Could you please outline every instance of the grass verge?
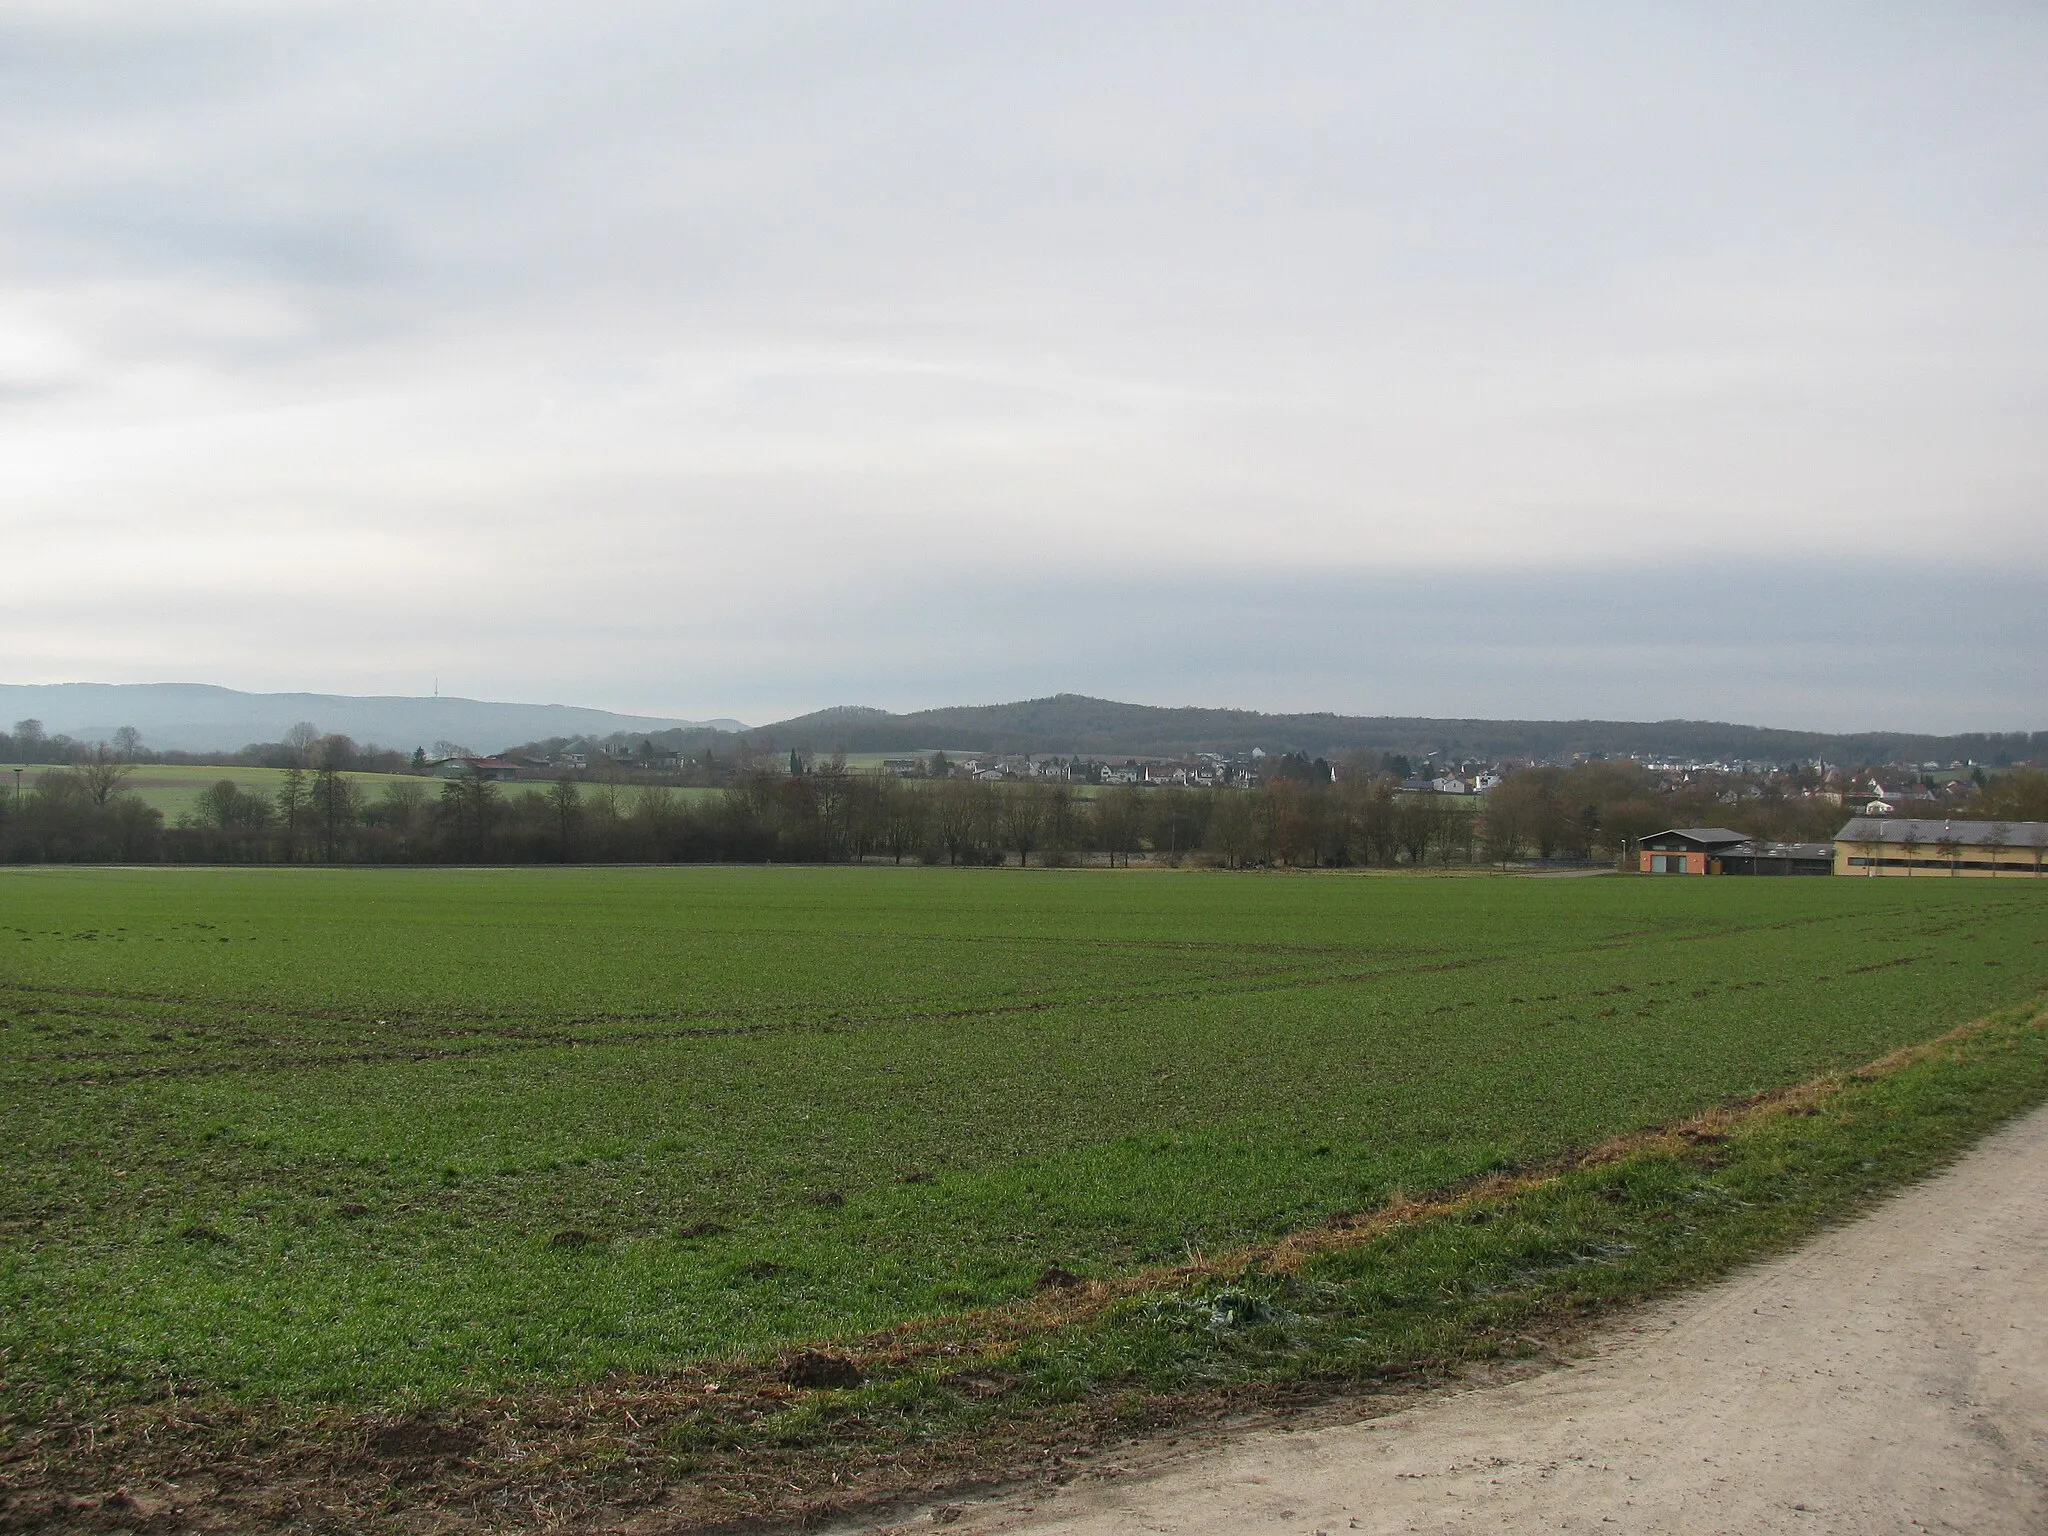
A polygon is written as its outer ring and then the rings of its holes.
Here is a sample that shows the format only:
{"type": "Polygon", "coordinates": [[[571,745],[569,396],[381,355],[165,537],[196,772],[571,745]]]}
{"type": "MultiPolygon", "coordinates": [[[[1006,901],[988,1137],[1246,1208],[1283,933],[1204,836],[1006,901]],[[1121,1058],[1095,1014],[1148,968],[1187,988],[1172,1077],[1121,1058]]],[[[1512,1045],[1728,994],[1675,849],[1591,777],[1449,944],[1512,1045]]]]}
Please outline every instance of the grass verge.
{"type": "Polygon", "coordinates": [[[737,1360],[557,1391],[473,1399],[427,1417],[297,1412],[178,1395],[72,1420],[60,1414],[0,1422],[0,1530],[69,1528],[304,1529],[381,1524],[439,1530],[575,1525],[703,1530],[821,1518],[996,1481],[1048,1475],[1129,1434],[1336,1397],[1411,1390],[1478,1361],[1524,1359],[1556,1348],[1605,1312],[1716,1276],[1859,1211],[1884,1192],[1936,1169],[2001,1120],[2048,1100],[2048,1020],[2038,999],[1868,1065],[1612,1142],[1564,1160],[1352,1214],[1270,1244],[1099,1284],[1049,1271],[1035,1300],[772,1359],[737,1360]]]}

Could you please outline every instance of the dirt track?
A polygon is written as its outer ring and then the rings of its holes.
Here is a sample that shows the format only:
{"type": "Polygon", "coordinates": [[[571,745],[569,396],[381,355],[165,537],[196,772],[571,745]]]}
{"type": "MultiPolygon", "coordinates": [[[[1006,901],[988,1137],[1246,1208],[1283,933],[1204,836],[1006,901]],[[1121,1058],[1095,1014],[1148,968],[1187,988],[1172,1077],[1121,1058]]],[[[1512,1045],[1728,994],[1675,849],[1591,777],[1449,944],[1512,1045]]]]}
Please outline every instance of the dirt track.
{"type": "Polygon", "coordinates": [[[1119,1475],[920,1514],[914,1527],[1041,1536],[1107,1536],[1111,1533],[1518,1532],[1543,1530],[1693,1533],[2048,1533],[2048,1109],[2004,1129],[1944,1175],[1907,1191],[1862,1220],[1710,1289],[1665,1303],[1602,1335],[1579,1363],[1501,1386],[1433,1396],[1383,1419],[1119,1457],[1119,1475]]]}

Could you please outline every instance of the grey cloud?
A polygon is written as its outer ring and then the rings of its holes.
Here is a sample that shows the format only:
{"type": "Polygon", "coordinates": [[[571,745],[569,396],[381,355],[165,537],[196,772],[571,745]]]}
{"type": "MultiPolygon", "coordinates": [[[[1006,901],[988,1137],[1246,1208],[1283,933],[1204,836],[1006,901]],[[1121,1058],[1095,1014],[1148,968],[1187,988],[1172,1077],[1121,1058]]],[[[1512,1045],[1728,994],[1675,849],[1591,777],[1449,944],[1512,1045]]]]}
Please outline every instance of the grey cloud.
{"type": "MultiPolygon", "coordinates": [[[[207,599],[172,599],[149,607],[152,630],[173,653],[206,658],[250,687],[313,686],[418,693],[436,676],[447,691],[484,696],[515,689],[540,698],[665,716],[692,706],[760,721],[797,714],[823,700],[905,709],[1079,690],[1151,703],[1478,717],[1712,718],[1811,729],[2038,729],[2048,722],[2048,621],[2033,574],[1990,566],[1849,559],[1824,563],[1699,562],[1532,570],[1219,574],[1171,562],[1094,572],[1018,558],[995,564],[932,560],[893,583],[835,580],[829,569],[734,589],[730,573],[671,561],[652,577],[616,571],[603,586],[572,580],[570,597],[453,614],[422,607],[399,633],[364,628],[359,598],[346,592],[252,593],[231,613],[207,599]],[[260,660],[240,655],[251,632],[267,637],[260,660]],[[537,623],[549,634],[545,652],[532,648],[537,623]]],[[[31,600],[18,616],[31,633],[57,631],[77,605],[31,600]]],[[[118,658],[119,647],[88,636],[89,673],[118,658]]]]}
{"type": "MultiPolygon", "coordinates": [[[[1878,708],[1883,696],[1840,668],[1760,681],[1769,646],[1886,645],[1853,604],[1801,601],[1746,642],[1662,616],[1686,642],[1644,642],[1648,611],[1574,599],[1568,624],[1517,597],[1585,572],[1719,560],[1785,592],[1844,553],[2048,566],[2044,234],[2048,123],[2035,72],[2048,32],[2038,8],[1632,7],[418,5],[49,7],[0,24],[0,479],[0,523],[47,625],[19,654],[48,677],[210,670],[222,680],[347,688],[349,676],[256,677],[238,655],[325,667],[326,646],[292,647],[290,618],[343,591],[361,629],[441,648],[487,630],[498,696],[557,675],[603,703],[751,717],[853,697],[905,705],[1056,686],[1192,699],[1225,689],[1339,688],[1348,674],[1282,637],[1295,610],[1356,648],[1400,643],[1428,684],[1502,698],[1653,695],[1709,660],[1761,708],[1878,708]],[[907,617],[865,620],[866,648],[790,621],[822,570],[907,617]],[[1021,607],[996,592],[932,627],[977,570],[1054,572],[1021,607]],[[151,568],[188,570],[207,596],[193,624],[170,589],[139,609],[151,568]],[[1474,640],[1478,592],[1549,640],[1474,640]],[[671,696],[626,652],[664,646],[704,698],[671,696]],[[702,619],[644,634],[633,616],[675,598],[702,619]],[[1114,646],[1081,643],[1137,610],[1155,616],[1114,646]],[[1254,612],[1224,645],[1211,618],[1254,612]]],[[[1950,659],[1986,675],[1969,708],[2021,708],[2027,639],[1993,627],[1950,659]]],[[[389,686],[406,641],[361,649],[362,686],[389,686]]],[[[1962,694],[1916,685],[1914,708],[1961,708],[1962,694]]],[[[1909,651],[1885,650],[1884,671],[1926,673],[1909,651]]]]}

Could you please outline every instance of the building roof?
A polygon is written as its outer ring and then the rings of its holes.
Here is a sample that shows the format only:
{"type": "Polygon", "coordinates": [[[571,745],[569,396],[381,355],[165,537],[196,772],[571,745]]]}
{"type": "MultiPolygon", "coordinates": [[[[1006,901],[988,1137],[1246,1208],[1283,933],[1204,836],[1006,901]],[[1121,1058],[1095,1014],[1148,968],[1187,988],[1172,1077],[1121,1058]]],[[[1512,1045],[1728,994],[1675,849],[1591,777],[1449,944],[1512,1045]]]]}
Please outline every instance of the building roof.
{"type": "Polygon", "coordinates": [[[1832,842],[1775,842],[1758,840],[1746,842],[1735,847],[1723,850],[1725,854],[1742,857],[1786,859],[1832,860],[1835,850],[1832,842]]]}
{"type": "Polygon", "coordinates": [[[1936,844],[1952,838],[1968,846],[1982,847],[1997,844],[2018,848],[2048,848],[2048,822],[1915,818],[1864,817],[1853,817],[1836,835],[1836,842],[1865,843],[1869,842],[1936,844]],[[2000,832],[1987,837],[1994,828],[2000,832]]]}
{"type": "Polygon", "coordinates": [[[1749,835],[1726,828],[1712,827],[1687,827],[1666,829],[1641,840],[1645,843],[1661,838],[1676,837],[1700,844],[1714,846],[1737,844],[1749,841],[1749,835]]]}

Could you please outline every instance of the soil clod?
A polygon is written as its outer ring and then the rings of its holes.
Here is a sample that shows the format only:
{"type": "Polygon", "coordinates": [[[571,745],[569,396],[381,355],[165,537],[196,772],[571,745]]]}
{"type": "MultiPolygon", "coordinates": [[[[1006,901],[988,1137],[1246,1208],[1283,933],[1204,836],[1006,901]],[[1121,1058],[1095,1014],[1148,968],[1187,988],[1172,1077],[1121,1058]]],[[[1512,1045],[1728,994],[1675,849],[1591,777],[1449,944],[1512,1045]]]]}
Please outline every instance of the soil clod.
{"type": "Polygon", "coordinates": [[[374,1456],[389,1459],[457,1459],[472,1455],[482,1442],[479,1432],[472,1428],[417,1421],[408,1421],[387,1426],[370,1435],[368,1448],[374,1456]]]}
{"type": "Polygon", "coordinates": [[[1015,1387],[1021,1378],[1009,1372],[996,1370],[958,1372],[945,1378],[944,1385],[963,1397],[973,1400],[998,1398],[1015,1387]]]}
{"type": "Polygon", "coordinates": [[[805,1388],[849,1388],[859,1386],[865,1379],[856,1365],[848,1358],[806,1349],[786,1361],[781,1372],[782,1380],[788,1385],[805,1388]]]}

